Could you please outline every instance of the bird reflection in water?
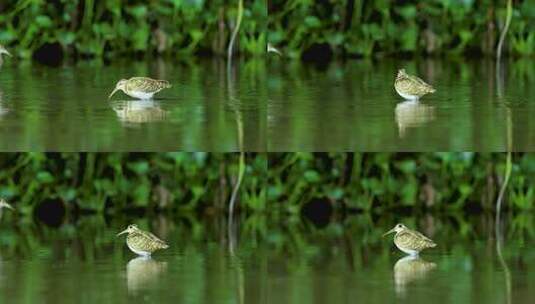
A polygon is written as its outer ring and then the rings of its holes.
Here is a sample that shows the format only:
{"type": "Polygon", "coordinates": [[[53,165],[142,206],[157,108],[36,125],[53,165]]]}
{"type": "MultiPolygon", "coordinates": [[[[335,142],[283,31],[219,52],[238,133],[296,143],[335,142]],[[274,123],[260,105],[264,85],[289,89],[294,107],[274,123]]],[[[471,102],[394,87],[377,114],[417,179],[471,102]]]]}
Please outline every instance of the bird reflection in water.
{"type": "Polygon", "coordinates": [[[128,262],[126,270],[128,291],[134,294],[144,290],[151,289],[157,287],[159,279],[167,270],[167,262],[162,262],[154,260],[150,257],[141,256],[133,259],[128,262]]]}
{"type": "Polygon", "coordinates": [[[395,116],[399,131],[399,137],[402,138],[404,137],[408,128],[414,128],[419,127],[435,119],[435,107],[428,105],[422,103],[418,101],[405,101],[398,104],[395,109],[395,116]]]}
{"type": "Polygon", "coordinates": [[[436,268],[436,264],[431,262],[427,262],[418,256],[407,256],[398,260],[394,266],[394,274],[395,288],[397,295],[403,297],[405,294],[407,285],[411,283],[416,281],[425,280],[425,279],[429,272],[436,268]]]}
{"type": "Polygon", "coordinates": [[[9,112],[9,111],[5,106],[3,100],[3,93],[0,89],[0,118],[9,112]]]}
{"type": "Polygon", "coordinates": [[[163,121],[167,119],[168,111],[161,109],[159,102],[152,100],[127,100],[123,101],[117,101],[112,103],[112,108],[116,113],[120,121],[127,123],[132,123],[136,124],[143,123],[163,121]]]}

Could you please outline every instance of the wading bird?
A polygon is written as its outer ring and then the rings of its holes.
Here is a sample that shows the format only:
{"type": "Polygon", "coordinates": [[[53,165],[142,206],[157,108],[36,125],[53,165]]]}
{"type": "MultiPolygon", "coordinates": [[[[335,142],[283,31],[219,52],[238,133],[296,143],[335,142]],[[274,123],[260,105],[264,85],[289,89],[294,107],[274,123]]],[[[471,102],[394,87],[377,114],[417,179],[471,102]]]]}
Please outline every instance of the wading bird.
{"type": "Polygon", "coordinates": [[[122,79],[118,81],[115,88],[109,96],[110,99],[113,94],[119,90],[121,90],[126,94],[132,97],[140,99],[151,99],[153,95],[157,93],[163,89],[170,88],[171,84],[165,80],[157,80],[145,77],[133,77],[129,79],[122,79]]]}
{"type": "Polygon", "coordinates": [[[409,229],[404,225],[400,223],[395,226],[395,227],[384,234],[383,233],[383,237],[391,233],[396,233],[394,237],[394,244],[402,251],[410,255],[415,256],[419,254],[419,252],[425,249],[430,248],[436,247],[436,245],[433,241],[417,231],[409,229]]]}
{"type": "Polygon", "coordinates": [[[411,100],[417,100],[421,97],[429,93],[434,93],[436,90],[432,86],[428,84],[418,77],[407,74],[404,69],[400,69],[395,80],[394,85],[396,92],[401,96],[406,99],[411,100]]]}
{"type": "Polygon", "coordinates": [[[163,241],[151,233],[144,231],[140,229],[135,224],[131,224],[123,231],[116,235],[118,236],[127,233],[126,243],[130,250],[139,255],[142,256],[148,257],[154,252],[161,249],[167,249],[169,246],[163,241]]]}

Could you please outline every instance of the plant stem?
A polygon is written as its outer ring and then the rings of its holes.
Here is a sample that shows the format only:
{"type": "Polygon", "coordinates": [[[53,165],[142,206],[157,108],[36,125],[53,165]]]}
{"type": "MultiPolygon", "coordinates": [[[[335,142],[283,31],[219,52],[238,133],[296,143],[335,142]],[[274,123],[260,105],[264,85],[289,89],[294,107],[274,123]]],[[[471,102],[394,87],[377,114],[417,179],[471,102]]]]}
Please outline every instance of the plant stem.
{"type": "Polygon", "coordinates": [[[229,222],[232,222],[235,207],[236,199],[238,195],[238,192],[242,182],[245,170],[245,159],[244,152],[242,151],[240,152],[239,163],[239,170],[238,179],[234,187],[229,204],[229,222]]]}
{"type": "Polygon", "coordinates": [[[238,14],[237,16],[236,25],[233,31],[227,52],[227,58],[228,62],[230,62],[232,58],[234,44],[238,33],[240,28],[242,18],[243,14],[243,0],[239,0],[238,5],[238,14]]]}
{"type": "Polygon", "coordinates": [[[511,22],[512,16],[512,0],[508,0],[507,7],[507,11],[506,22],[504,27],[501,33],[499,42],[497,48],[497,60],[499,61],[501,58],[503,44],[511,22]]]}
{"type": "Polygon", "coordinates": [[[498,219],[500,215],[502,204],[507,186],[509,182],[511,174],[512,168],[512,120],[511,113],[510,109],[507,109],[507,154],[505,174],[505,178],[500,190],[497,200],[496,205],[496,218],[498,219]]]}
{"type": "Polygon", "coordinates": [[[511,298],[511,286],[512,286],[510,269],[506,263],[502,253],[502,244],[503,240],[501,228],[501,209],[502,203],[506,188],[509,182],[511,174],[512,168],[512,120],[511,113],[510,109],[507,109],[507,156],[505,174],[505,178],[503,183],[497,200],[496,207],[495,229],[496,249],[498,259],[503,269],[505,277],[506,290],[506,294],[507,304],[512,303],[511,298]]]}

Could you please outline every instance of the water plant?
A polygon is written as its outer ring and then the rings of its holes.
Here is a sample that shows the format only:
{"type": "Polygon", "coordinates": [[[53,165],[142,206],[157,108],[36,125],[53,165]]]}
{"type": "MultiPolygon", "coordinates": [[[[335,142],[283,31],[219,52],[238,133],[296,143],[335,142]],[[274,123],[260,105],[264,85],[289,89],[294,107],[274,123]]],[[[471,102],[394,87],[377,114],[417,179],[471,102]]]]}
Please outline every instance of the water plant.
{"type": "MultiPolygon", "coordinates": [[[[185,1],[177,0],[155,1],[133,1],[115,0],[111,1],[79,0],[62,0],[52,2],[19,0],[21,1],[3,1],[0,5],[0,42],[12,46],[15,55],[22,58],[29,58],[43,51],[78,57],[103,57],[132,56],[140,54],[170,56],[187,56],[199,54],[225,55],[227,46],[237,12],[234,2],[222,0],[207,1],[201,0],[185,1]]],[[[267,16],[265,6],[265,0],[250,0],[243,5],[243,25],[239,35],[240,44],[236,44],[236,48],[241,55],[256,56],[265,53],[265,36],[264,29],[267,16]]]]}
{"type": "Polygon", "coordinates": [[[380,56],[413,54],[422,55],[478,55],[485,54],[494,56],[498,50],[508,55],[523,56],[534,56],[533,44],[529,44],[535,25],[535,2],[524,0],[515,1],[514,5],[504,5],[505,1],[472,1],[450,0],[408,1],[373,1],[351,0],[338,1],[274,0],[269,2],[268,41],[279,48],[290,57],[307,57],[307,54],[318,57],[320,53],[330,52],[342,56],[380,56]],[[506,33],[512,38],[511,43],[501,42],[502,47],[497,48],[499,32],[506,33]],[[509,31],[502,31],[509,23],[511,19],[509,31]]]}

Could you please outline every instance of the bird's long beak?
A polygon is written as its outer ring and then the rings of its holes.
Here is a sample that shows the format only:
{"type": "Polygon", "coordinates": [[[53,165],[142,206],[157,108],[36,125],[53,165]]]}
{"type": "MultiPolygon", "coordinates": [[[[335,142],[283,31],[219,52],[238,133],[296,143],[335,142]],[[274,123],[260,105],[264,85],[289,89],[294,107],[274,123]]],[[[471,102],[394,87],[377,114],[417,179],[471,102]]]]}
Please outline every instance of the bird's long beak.
{"type": "Polygon", "coordinates": [[[120,89],[116,87],[109,96],[108,99],[110,99],[114,93],[118,91],[120,89]]]}
{"type": "Polygon", "coordinates": [[[117,234],[116,237],[117,237],[123,234],[128,233],[128,229],[125,229],[125,230],[117,234]]]}
{"type": "Polygon", "coordinates": [[[382,235],[382,237],[383,237],[391,233],[395,232],[395,228],[392,229],[382,235]]]}

